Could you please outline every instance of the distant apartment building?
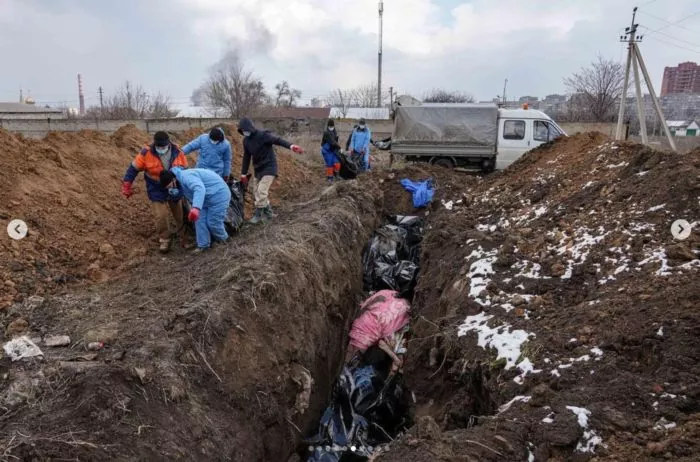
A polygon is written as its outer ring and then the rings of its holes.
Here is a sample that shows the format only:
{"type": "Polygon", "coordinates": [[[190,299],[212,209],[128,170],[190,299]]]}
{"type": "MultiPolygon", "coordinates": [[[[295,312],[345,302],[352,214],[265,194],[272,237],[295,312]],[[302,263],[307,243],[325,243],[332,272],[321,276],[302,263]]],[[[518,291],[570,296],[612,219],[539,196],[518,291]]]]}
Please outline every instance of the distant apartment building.
{"type": "Polygon", "coordinates": [[[700,117],[700,92],[698,93],[692,93],[670,94],[661,98],[661,103],[664,114],[668,120],[692,120],[700,117]]]}
{"type": "Polygon", "coordinates": [[[567,104],[567,95],[553,94],[551,95],[547,95],[540,103],[540,110],[541,110],[550,115],[553,114],[559,114],[567,112],[568,107],[567,104]]]}
{"type": "Polygon", "coordinates": [[[683,93],[700,93],[700,66],[693,62],[680,63],[677,67],[666,67],[664,73],[661,92],[661,96],[683,93]]]}

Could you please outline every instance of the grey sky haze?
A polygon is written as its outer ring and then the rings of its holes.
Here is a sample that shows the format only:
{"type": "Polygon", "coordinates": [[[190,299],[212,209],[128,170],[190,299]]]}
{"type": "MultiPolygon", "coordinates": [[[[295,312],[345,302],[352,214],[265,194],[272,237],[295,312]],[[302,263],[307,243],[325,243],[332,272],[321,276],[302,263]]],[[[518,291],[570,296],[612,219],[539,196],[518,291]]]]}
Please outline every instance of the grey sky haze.
{"type": "MultiPolygon", "coordinates": [[[[153,91],[167,92],[177,104],[187,102],[193,90],[205,79],[209,68],[230,48],[239,52],[248,67],[261,77],[269,89],[283,79],[303,91],[303,101],[327,95],[333,88],[350,88],[376,80],[377,38],[377,0],[131,0],[109,1],[81,0],[0,0],[0,55],[3,63],[0,75],[0,101],[16,101],[20,86],[40,102],[64,102],[77,107],[76,74],[82,72],[88,105],[97,104],[97,88],[101,85],[108,94],[127,79],[153,91]]],[[[690,0],[629,1],[625,0],[442,0],[385,0],[384,87],[393,86],[401,93],[420,94],[432,86],[472,93],[479,100],[491,99],[502,92],[504,78],[509,78],[509,96],[540,95],[565,92],[562,79],[594,60],[597,54],[620,61],[625,50],[618,37],[630,20],[633,6],[640,5],[638,20],[647,36],[641,46],[658,93],[664,67],[686,61],[700,61],[700,3],[690,0]],[[668,26],[655,34],[650,32],[668,26]]]]}

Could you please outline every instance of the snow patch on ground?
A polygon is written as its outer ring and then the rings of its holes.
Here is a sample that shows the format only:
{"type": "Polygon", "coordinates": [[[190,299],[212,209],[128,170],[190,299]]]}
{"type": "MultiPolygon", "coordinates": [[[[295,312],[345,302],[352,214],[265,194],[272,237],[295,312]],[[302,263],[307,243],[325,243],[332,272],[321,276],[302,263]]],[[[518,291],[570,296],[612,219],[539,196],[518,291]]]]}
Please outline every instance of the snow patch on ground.
{"type": "Polygon", "coordinates": [[[606,232],[601,226],[598,230],[599,235],[591,234],[592,230],[581,228],[577,229],[571,241],[565,244],[567,237],[565,236],[561,241],[557,250],[556,250],[559,255],[569,254],[571,258],[568,259],[568,266],[565,274],[561,276],[561,279],[570,279],[573,274],[573,268],[585,262],[593,246],[603,241],[610,231],[606,232]]]}
{"type": "Polygon", "coordinates": [[[583,435],[577,445],[576,450],[583,453],[593,453],[598,445],[606,446],[602,444],[602,438],[595,432],[597,431],[588,428],[588,418],[592,415],[590,411],[584,408],[570,406],[566,406],[566,408],[576,414],[580,427],[584,429],[583,435]]]}
{"type": "Polygon", "coordinates": [[[666,204],[665,203],[660,205],[654,206],[648,209],[647,212],[653,212],[661,210],[665,208],[666,204]]]}
{"type": "MultiPolygon", "coordinates": [[[[530,338],[536,335],[522,330],[511,330],[511,325],[505,324],[492,328],[488,326],[488,321],[494,317],[483,312],[476,315],[467,317],[465,321],[458,329],[458,336],[461,337],[472,331],[476,331],[478,335],[478,345],[484,349],[493,348],[497,350],[497,359],[506,359],[506,370],[511,369],[516,366],[522,370],[525,375],[532,365],[530,361],[526,358],[518,364],[517,361],[522,355],[521,351],[522,345],[530,338]]],[[[534,372],[534,368],[530,372],[534,372]]]]}
{"type": "Polygon", "coordinates": [[[540,264],[525,260],[523,261],[519,261],[513,264],[512,268],[520,271],[515,277],[521,277],[529,279],[551,279],[550,277],[541,275],[542,268],[540,264]]]}
{"type": "Polygon", "coordinates": [[[660,267],[655,274],[658,276],[671,276],[675,270],[676,272],[695,268],[700,268],[700,259],[693,260],[684,264],[673,267],[669,265],[665,249],[661,248],[647,252],[646,258],[638,263],[637,266],[640,267],[650,263],[660,263],[660,267]]]}
{"type": "Polygon", "coordinates": [[[453,200],[452,202],[451,200],[446,202],[447,201],[441,200],[442,204],[446,209],[450,211],[453,210],[454,204],[453,200]]]}
{"type": "Polygon", "coordinates": [[[621,162],[620,164],[614,165],[607,165],[606,168],[611,169],[620,168],[625,167],[629,165],[627,162],[621,162]]]}
{"type": "Polygon", "coordinates": [[[497,250],[489,251],[485,251],[481,246],[473,251],[466,260],[477,259],[471,264],[468,276],[470,280],[470,296],[474,298],[476,302],[484,306],[491,306],[490,297],[482,299],[480,295],[486,288],[491,279],[488,277],[494,274],[493,265],[497,259],[497,250]]]}
{"type": "Polygon", "coordinates": [[[517,396],[507,403],[499,407],[499,414],[504,412],[508,410],[513,404],[517,402],[521,402],[526,403],[530,401],[531,397],[532,396],[517,396]]]}
{"type": "Polygon", "coordinates": [[[513,380],[520,385],[524,384],[525,377],[529,374],[537,374],[542,372],[541,370],[535,369],[532,363],[529,358],[524,358],[517,366],[522,373],[513,380]]]}

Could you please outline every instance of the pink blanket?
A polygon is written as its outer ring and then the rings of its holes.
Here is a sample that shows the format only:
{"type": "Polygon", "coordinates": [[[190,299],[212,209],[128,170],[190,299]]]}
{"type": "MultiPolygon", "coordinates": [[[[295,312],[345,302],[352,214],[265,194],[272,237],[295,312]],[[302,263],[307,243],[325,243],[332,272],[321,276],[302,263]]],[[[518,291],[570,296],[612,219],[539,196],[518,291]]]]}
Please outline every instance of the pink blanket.
{"type": "Polygon", "coordinates": [[[364,351],[382,339],[387,339],[396,332],[400,330],[409,323],[410,319],[409,313],[410,305],[408,301],[400,298],[397,292],[389,290],[381,290],[366,300],[360,307],[361,314],[353,323],[350,333],[350,345],[364,351]]]}

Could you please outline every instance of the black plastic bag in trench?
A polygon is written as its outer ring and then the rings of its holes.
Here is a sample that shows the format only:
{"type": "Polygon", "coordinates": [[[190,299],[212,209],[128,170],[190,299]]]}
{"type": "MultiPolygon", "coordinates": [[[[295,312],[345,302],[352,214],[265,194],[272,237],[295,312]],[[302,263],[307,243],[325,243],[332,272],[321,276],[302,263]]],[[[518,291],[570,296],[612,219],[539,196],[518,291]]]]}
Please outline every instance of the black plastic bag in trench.
{"type": "Polygon", "coordinates": [[[230,204],[225,216],[224,223],[227,233],[232,234],[239,230],[244,221],[245,191],[243,184],[239,181],[232,181],[228,184],[231,194],[230,204]]]}
{"type": "Polygon", "coordinates": [[[337,152],[336,155],[339,160],[341,167],[339,172],[339,176],[343,179],[349,180],[350,179],[354,179],[357,177],[359,169],[358,165],[352,160],[343,152],[337,152]]]}
{"type": "MultiPolygon", "coordinates": [[[[228,185],[231,192],[231,199],[224,219],[224,223],[227,233],[232,234],[236,233],[240,228],[244,221],[245,191],[243,184],[239,181],[231,181],[228,185]]],[[[183,198],[183,209],[185,225],[191,235],[196,235],[194,223],[189,221],[187,218],[191,209],[191,204],[187,198],[183,198]]]]}
{"type": "Polygon", "coordinates": [[[322,416],[317,433],[303,442],[311,450],[306,453],[307,462],[329,462],[363,460],[372,455],[377,446],[386,443],[410,425],[408,393],[405,388],[402,374],[388,376],[392,363],[389,356],[376,346],[372,346],[364,353],[360,365],[345,367],[334,384],[330,404],[322,416]],[[354,446],[356,451],[342,450],[354,446]]]}
{"type": "Polygon", "coordinates": [[[423,222],[420,218],[411,216],[396,216],[390,220],[391,224],[381,227],[367,245],[363,254],[363,279],[365,291],[376,291],[384,289],[396,290],[403,295],[411,294],[417,281],[419,265],[420,246],[423,232],[422,228],[423,222]]]}

